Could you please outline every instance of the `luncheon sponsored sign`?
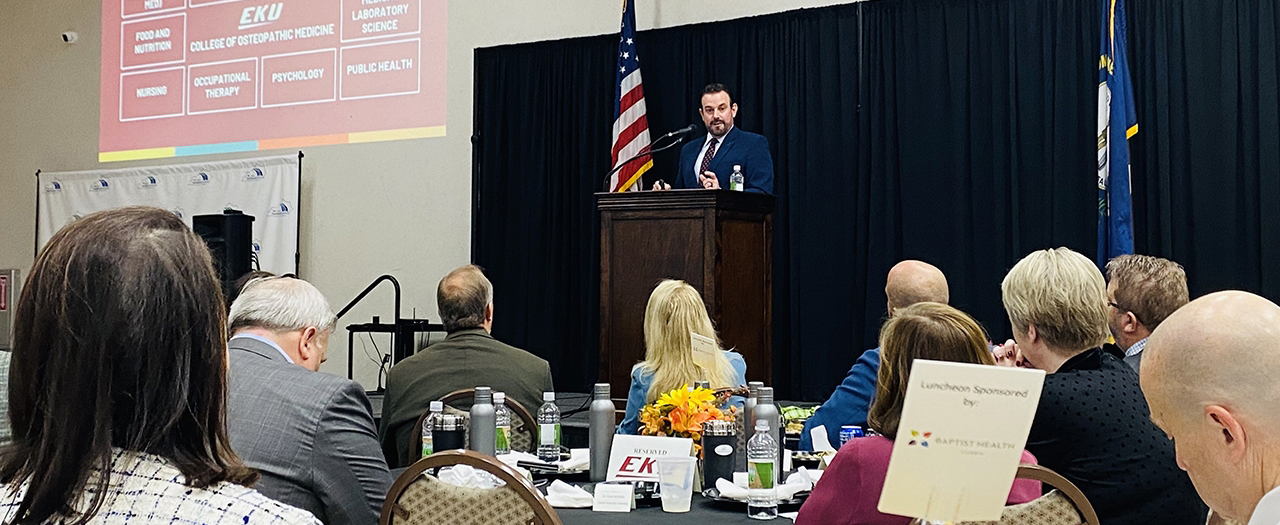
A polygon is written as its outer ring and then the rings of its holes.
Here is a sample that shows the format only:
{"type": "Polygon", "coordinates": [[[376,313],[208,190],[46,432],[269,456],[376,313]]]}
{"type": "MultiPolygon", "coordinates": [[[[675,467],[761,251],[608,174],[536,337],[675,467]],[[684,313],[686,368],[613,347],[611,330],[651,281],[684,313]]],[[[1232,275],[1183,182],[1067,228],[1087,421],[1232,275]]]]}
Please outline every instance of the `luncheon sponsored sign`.
{"type": "Polygon", "coordinates": [[[444,135],[446,0],[103,0],[100,136],[100,160],[107,161],[444,135]]]}
{"type": "Polygon", "coordinates": [[[941,521],[989,521],[999,519],[1012,484],[1036,411],[1045,375],[1043,371],[923,360],[913,361],[901,417],[878,510],[883,513],[941,521]]]}

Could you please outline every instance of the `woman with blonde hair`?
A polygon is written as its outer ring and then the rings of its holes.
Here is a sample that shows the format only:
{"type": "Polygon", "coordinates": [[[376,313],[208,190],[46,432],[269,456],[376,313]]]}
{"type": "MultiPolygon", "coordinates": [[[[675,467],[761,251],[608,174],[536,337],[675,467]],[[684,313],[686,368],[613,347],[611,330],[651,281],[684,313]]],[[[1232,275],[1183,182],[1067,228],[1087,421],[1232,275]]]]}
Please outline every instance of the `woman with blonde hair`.
{"type": "MultiPolygon", "coordinates": [[[[625,417],[617,432],[625,434],[637,434],[639,429],[639,415],[642,408],[655,401],[661,394],[701,381],[708,381],[712,388],[729,388],[745,385],[746,364],[741,355],[731,351],[721,350],[712,357],[712,367],[703,367],[694,362],[690,332],[715,340],[718,348],[720,343],[699,292],[686,282],[678,280],[663,280],[652,292],[647,305],[644,320],[645,359],[633,367],[625,417]]],[[[742,398],[730,398],[730,404],[742,406],[742,398]]]]}
{"type": "MultiPolygon", "coordinates": [[[[852,440],[842,446],[798,514],[795,524],[852,525],[907,525],[911,518],[880,513],[877,507],[902,413],[912,362],[917,359],[991,365],[996,364],[987,344],[987,334],[974,319],[957,309],[940,303],[921,302],[899,310],[883,325],[880,336],[881,358],[875,397],[868,415],[868,426],[881,435],[852,440]]],[[[1016,479],[1007,500],[1009,504],[1025,503],[1041,495],[1039,481],[1016,479]]],[[[1022,463],[1035,463],[1035,458],[1024,450],[1022,463]]]]}

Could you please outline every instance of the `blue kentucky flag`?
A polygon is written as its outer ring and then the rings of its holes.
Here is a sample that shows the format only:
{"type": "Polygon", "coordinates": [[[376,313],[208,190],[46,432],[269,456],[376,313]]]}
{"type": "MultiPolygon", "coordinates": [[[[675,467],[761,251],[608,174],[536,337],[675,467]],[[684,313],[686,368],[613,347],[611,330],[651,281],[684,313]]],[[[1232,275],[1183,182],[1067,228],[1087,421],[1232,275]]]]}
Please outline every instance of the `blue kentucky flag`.
{"type": "Polygon", "coordinates": [[[1098,263],[1101,267],[1110,259],[1119,255],[1133,253],[1133,228],[1128,139],[1138,132],[1133,92],[1127,61],[1126,29],[1124,0],[1099,0],[1102,18],[1098,112],[1098,182],[1099,194],[1098,217],[1098,263]]]}

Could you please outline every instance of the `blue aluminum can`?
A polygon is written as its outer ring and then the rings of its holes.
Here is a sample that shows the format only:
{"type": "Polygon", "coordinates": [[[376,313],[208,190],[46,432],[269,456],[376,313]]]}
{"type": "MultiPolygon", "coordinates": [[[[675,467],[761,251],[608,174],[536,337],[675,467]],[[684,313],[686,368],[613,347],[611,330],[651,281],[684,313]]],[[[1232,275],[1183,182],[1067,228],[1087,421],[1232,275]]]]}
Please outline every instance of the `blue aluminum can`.
{"type": "Polygon", "coordinates": [[[859,426],[847,425],[841,427],[840,434],[840,445],[842,446],[850,440],[854,438],[860,438],[865,436],[864,430],[859,426]]]}

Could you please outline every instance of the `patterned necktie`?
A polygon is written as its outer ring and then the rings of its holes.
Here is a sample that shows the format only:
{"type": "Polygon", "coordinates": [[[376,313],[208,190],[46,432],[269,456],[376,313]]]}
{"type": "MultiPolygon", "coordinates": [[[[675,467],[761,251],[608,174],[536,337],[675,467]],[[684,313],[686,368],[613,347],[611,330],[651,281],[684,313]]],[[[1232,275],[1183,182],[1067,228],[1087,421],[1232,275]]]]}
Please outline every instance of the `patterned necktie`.
{"type": "Polygon", "coordinates": [[[710,141],[702,161],[700,169],[698,173],[699,176],[708,171],[711,162],[716,152],[718,139],[713,137],[710,141]]]}

